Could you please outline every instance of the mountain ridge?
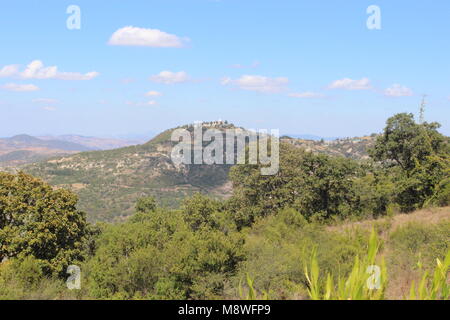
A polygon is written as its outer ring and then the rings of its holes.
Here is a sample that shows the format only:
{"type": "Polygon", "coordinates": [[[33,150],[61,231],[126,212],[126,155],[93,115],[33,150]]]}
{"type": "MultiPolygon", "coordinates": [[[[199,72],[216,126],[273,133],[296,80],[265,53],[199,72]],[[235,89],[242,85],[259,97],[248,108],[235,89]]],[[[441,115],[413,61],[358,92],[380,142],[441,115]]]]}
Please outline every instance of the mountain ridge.
{"type": "Polygon", "coordinates": [[[11,137],[0,138],[0,169],[15,168],[31,163],[42,161],[55,157],[68,155],[81,152],[113,149],[140,143],[140,141],[135,141],[118,139],[87,137],[76,135],[48,136],[34,136],[26,134],[19,134],[11,137]]]}
{"type": "Polygon", "coordinates": [[[136,140],[113,138],[106,138],[91,136],[87,136],[72,134],[65,134],[54,136],[50,135],[44,136],[38,136],[39,139],[46,140],[57,140],[71,142],[79,144],[87,147],[93,150],[106,150],[119,148],[131,145],[141,144],[146,140],[136,140]]]}
{"type": "Polygon", "coordinates": [[[56,140],[43,140],[36,137],[25,134],[20,134],[10,137],[4,138],[0,138],[0,168],[17,167],[26,164],[51,158],[55,156],[71,154],[79,152],[92,150],[91,148],[72,142],[56,140]]]}
{"type": "MultiPolygon", "coordinates": [[[[171,133],[178,128],[193,130],[193,125],[183,125],[175,128],[167,129],[143,144],[129,146],[111,150],[91,151],[67,155],[28,165],[22,169],[34,175],[42,178],[57,188],[69,188],[78,194],[80,198],[80,209],[89,213],[89,220],[94,221],[100,220],[107,221],[123,220],[133,212],[135,203],[138,198],[146,196],[155,196],[161,206],[176,207],[182,199],[196,192],[206,193],[216,198],[225,198],[231,195],[231,185],[228,179],[228,173],[231,165],[176,165],[171,161],[170,153],[174,144],[171,140],[171,133]]],[[[328,142],[281,137],[281,142],[288,143],[308,151],[357,159],[364,159],[368,156],[365,150],[374,142],[374,137],[369,137],[344,139],[328,142]]],[[[221,130],[236,128],[233,124],[209,125],[205,128],[213,128],[221,130]]]]}
{"type": "Polygon", "coordinates": [[[44,179],[57,188],[70,188],[80,196],[80,208],[90,214],[90,220],[103,220],[107,221],[122,220],[133,212],[135,201],[140,197],[152,195],[156,197],[162,206],[176,207],[180,200],[196,192],[208,193],[221,198],[228,196],[230,189],[228,179],[228,172],[231,165],[176,165],[171,161],[170,153],[174,143],[170,140],[171,132],[178,128],[190,128],[188,125],[166,130],[144,144],[130,146],[109,150],[83,152],[71,155],[56,158],[26,166],[23,170],[44,179]]]}

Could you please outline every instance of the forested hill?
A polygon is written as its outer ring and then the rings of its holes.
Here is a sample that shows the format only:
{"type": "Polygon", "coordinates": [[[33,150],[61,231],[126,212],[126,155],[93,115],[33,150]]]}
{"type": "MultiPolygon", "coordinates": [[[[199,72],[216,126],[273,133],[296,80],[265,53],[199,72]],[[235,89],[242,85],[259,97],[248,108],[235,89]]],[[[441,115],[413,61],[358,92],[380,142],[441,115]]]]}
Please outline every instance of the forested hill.
{"type": "MultiPolygon", "coordinates": [[[[217,198],[227,198],[231,193],[231,184],[228,180],[229,165],[187,165],[175,166],[170,159],[170,154],[173,144],[170,140],[171,134],[175,128],[163,132],[145,144],[103,151],[85,152],[73,155],[61,157],[30,165],[24,168],[25,171],[41,178],[57,187],[71,189],[79,195],[80,199],[79,205],[81,209],[87,212],[90,221],[110,221],[121,220],[133,212],[135,202],[138,198],[151,195],[155,197],[161,206],[176,207],[183,198],[197,192],[201,192],[217,198]]],[[[280,141],[317,153],[360,159],[367,158],[367,149],[374,143],[375,137],[351,138],[325,142],[282,137],[280,141]]],[[[211,126],[220,130],[235,128],[232,124],[224,124],[211,126]]]]}
{"type": "MultiPolygon", "coordinates": [[[[230,194],[231,185],[228,181],[228,172],[231,165],[174,165],[170,157],[173,144],[170,140],[173,129],[168,129],[144,144],[111,150],[86,152],[57,158],[27,166],[24,171],[42,178],[54,186],[71,189],[80,196],[80,208],[88,213],[88,218],[92,221],[109,221],[120,220],[131,214],[134,210],[134,204],[138,198],[151,195],[155,197],[161,206],[176,207],[181,199],[196,192],[207,193],[213,197],[225,197],[230,194]]],[[[233,125],[222,125],[216,129],[225,129],[233,125]]]]}

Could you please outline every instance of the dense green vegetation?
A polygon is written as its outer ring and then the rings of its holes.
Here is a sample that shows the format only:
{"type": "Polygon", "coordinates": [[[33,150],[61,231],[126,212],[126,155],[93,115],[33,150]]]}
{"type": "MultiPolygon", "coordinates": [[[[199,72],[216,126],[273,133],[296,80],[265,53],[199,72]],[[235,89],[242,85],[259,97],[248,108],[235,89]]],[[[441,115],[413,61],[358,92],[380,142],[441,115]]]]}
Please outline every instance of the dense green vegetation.
{"type": "Polygon", "coordinates": [[[396,214],[434,206],[449,206],[449,189],[450,151],[448,138],[439,133],[437,124],[416,124],[410,114],[399,114],[389,119],[383,134],[378,137],[368,160],[359,161],[308,152],[288,144],[282,144],[280,150],[280,171],[275,176],[262,176],[259,165],[238,165],[231,168],[229,178],[233,184],[233,195],[227,200],[213,199],[199,193],[186,197],[177,209],[162,207],[154,197],[142,197],[136,201],[133,215],[124,222],[87,224],[84,213],[76,209],[76,195],[63,189],[54,190],[44,182],[23,173],[0,175],[0,298],[15,299],[93,298],[98,299],[211,299],[267,296],[272,299],[323,299],[448,298],[446,285],[450,247],[450,222],[448,218],[428,223],[395,223],[396,214]],[[66,268],[72,264],[80,266],[82,273],[82,288],[70,292],[64,285],[66,268]],[[381,289],[371,292],[365,286],[368,276],[366,268],[374,264],[379,265],[382,272],[381,289]],[[380,218],[366,226],[362,223],[372,218],[380,218]]]}

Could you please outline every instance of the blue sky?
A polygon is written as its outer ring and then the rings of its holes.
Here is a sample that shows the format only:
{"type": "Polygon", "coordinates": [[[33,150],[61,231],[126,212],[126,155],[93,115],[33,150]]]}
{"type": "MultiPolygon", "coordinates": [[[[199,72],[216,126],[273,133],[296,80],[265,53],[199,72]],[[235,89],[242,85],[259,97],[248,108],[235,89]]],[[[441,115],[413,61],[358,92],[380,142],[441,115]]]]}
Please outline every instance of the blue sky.
{"type": "Polygon", "coordinates": [[[411,1],[318,0],[314,1],[236,0],[84,1],[17,0],[1,2],[0,10],[0,113],[3,118],[0,136],[19,134],[75,134],[103,136],[149,133],[200,120],[226,119],[244,127],[258,129],[279,129],[283,133],[301,134],[306,133],[322,136],[356,136],[381,131],[387,117],[399,112],[412,112],[417,114],[422,94],[428,94],[427,120],[441,122],[443,133],[450,135],[450,41],[450,4],[449,0],[411,1]],[[366,11],[370,5],[378,5],[381,13],[381,30],[369,30],[365,24],[369,16],[366,11]],[[67,29],[66,21],[70,15],[65,12],[69,5],[77,5],[81,11],[81,29],[67,29]]]}

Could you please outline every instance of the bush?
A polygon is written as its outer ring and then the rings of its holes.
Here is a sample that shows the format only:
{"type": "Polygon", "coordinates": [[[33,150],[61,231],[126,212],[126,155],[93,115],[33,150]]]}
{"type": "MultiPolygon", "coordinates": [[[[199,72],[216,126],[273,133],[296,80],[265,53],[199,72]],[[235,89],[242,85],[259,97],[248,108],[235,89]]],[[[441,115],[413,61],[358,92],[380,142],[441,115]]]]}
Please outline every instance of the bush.
{"type": "Polygon", "coordinates": [[[215,216],[214,205],[210,211],[205,199],[196,197],[186,204],[197,215],[191,216],[182,210],[172,211],[158,208],[136,223],[133,219],[126,223],[108,226],[99,237],[96,244],[97,248],[96,254],[85,266],[91,295],[96,298],[145,299],[195,299],[216,298],[221,296],[228,278],[234,274],[237,265],[242,259],[242,237],[231,228],[220,224],[221,219],[210,218],[205,221],[216,221],[213,226],[203,223],[206,216],[215,216]],[[196,210],[195,202],[200,206],[196,210]]]}
{"type": "Polygon", "coordinates": [[[79,298],[79,292],[69,291],[66,287],[64,281],[56,278],[49,278],[44,275],[43,266],[42,262],[30,256],[23,259],[11,259],[0,264],[0,300],[38,300],[71,299],[75,299],[79,298]]]}

